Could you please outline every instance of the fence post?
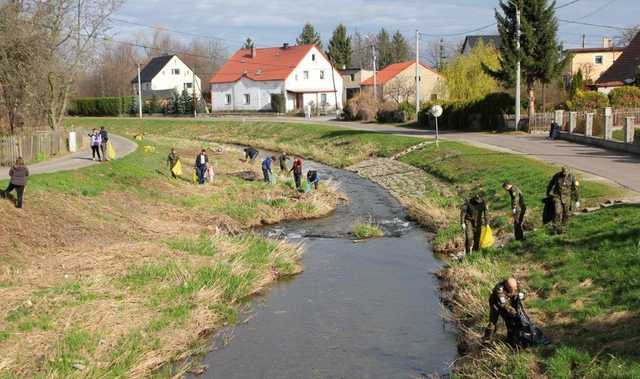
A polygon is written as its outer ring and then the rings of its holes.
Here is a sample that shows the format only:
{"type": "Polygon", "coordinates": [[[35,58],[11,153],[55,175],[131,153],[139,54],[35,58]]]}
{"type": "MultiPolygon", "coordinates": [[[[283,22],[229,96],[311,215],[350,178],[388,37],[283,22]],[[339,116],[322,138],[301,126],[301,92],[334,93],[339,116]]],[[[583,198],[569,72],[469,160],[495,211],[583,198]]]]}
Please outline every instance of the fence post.
{"type": "Polygon", "coordinates": [[[610,140],[612,139],[613,129],[613,112],[611,107],[606,107],[605,110],[604,114],[605,120],[605,127],[604,136],[605,140],[610,140]]]}
{"type": "Polygon", "coordinates": [[[573,134],[576,127],[577,121],[577,112],[570,112],[569,123],[569,133],[572,134],[573,134]]]}
{"type": "Polygon", "coordinates": [[[593,127],[594,113],[586,113],[586,117],[585,134],[586,137],[592,137],[593,129],[593,127]]]}
{"type": "Polygon", "coordinates": [[[626,117],[625,120],[624,128],[625,134],[624,142],[630,144],[634,142],[635,127],[634,118],[635,117],[626,117]]]}
{"type": "Polygon", "coordinates": [[[554,121],[562,128],[564,125],[564,110],[556,110],[555,113],[554,121]]]}

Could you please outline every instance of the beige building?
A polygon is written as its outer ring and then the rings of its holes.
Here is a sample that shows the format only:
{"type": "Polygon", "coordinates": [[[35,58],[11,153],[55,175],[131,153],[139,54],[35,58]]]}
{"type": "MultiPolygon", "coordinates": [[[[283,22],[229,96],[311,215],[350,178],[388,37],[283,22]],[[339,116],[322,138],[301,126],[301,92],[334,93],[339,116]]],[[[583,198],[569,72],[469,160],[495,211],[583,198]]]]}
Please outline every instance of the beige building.
{"type": "Polygon", "coordinates": [[[341,77],[342,75],[344,89],[343,94],[343,104],[346,104],[349,100],[355,96],[360,93],[362,87],[362,83],[368,79],[373,76],[373,71],[360,69],[361,68],[348,68],[340,70],[341,77]]]}
{"type": "Polygon", "coordinates": [[[585,48],[569,49],[565,51],[572,55],[569,63],[563,74],[566,84],[570,83],[572,77],[580,70],[586,83],[590,84],[594,84],[606,70],[608,70],[623,52],[624,48],[616,47],[612,46],[610,39],[604,39],[603,47],[593,48],[585,48]]]}
{"type": "MultiPolygon", "coordinates": [[[[390,65],[378,72],[375,77],[375,81],[377,86],[377,95],[384,100],[392,100],[398,102],[406,101],[415,102],[416,84],[416,65],[415,61],[408,61],[390,65]]],[[[419,72],[420,92],[421,101],[434,101],[443,98],[444,79],[436,70],[423,64],[420,64],[419,72]]],[[[373,76],[362,83],[362,89],[371,93],[373,92],[374,78],[373,76]]]]}

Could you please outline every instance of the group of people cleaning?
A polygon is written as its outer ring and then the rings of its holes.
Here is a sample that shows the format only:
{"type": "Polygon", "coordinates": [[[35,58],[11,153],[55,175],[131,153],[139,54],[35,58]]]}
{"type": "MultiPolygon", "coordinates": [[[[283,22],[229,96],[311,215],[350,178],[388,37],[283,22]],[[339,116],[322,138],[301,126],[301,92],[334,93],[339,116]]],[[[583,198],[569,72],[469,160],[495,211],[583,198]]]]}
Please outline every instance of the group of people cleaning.
{"type": "MultiPolygon", "coordinates": [[[[302,183],[303,169],[303,160],[300,158],[294,158],[291,169],[289,166],[290,156],[284,152],[277,158],[273,155],[269,155],[262,160],[261,165],[264,183],[276,183],[276,176],[273,171],[273,167],[276,161],[278,162],[281,172],[286,175],[293,174],[295,185],[297,190],[303,192],[308,192],[313,188],[317,191],[319,184],[319,178],[317,170],[307,170],[307,178],[304,188],[302,183]]],[[[202,149],[195,159],[195,168],[194,179],[197,183],[202,184],[213,181],[215,173],[212,165],[209,160],[206,149],[202,149]]],[[[167,161],[172,177],[176,178],[183,174],[179,156],[173,147],[167,157],[167,161]]],[[[251,146],[244,149],[246,161],[254,162],[259,156],[259,151],[251,146]]]]}
{"type": "MultiPolygon", "coordinates": [[[[319,184],[319,176],[317,170],[308,170],[307,172],[305,186],[302,185],[303,169],[304,164],[302,158],[298,157],[294,159],[291,168],[289,168],[289,162],[291,158],[286,152],[282,152],[276,159],[276,155],[269,155],[262,161],[261,165],[264,181],[274,183],[276,180],[276,176],[273,172],[273,165],[277,160],[281,172],[287,175],[292,173],[294,178],[295,185],[297,190],[303,192],[309,192],[313,188],[317,191],[319,184]]],[[[246,159],[250,161],[254,161],[259,157],[259,151],[252,147],[248,147],[244,149],[246,159]]]]}
{"type": "MultiPolygon", "coordinates": [[[[522,303],[524,296],[520,285],[513,276],[495,285],[489,299],[490,313],[490,322],[485,331],[483,339],[489,341],[496,330],[497,324],[500,317],[504,320],[507,328],[507,340],[511,345],[524,347],[532,345],[548,344],[549,340],[543,335],[539,328],[535,327],[526,313],[522,303]]],[[[554,175],[548,184],[546,192],[547,197],[544,199],[543,224],[552,223],[552,232],[557,233],[563,233],[568,223],[573,210],[580,207],[580,197],[579,184],[574,175],[564,166],[559,172],[554,175]]],[[[484,228],[489,228],[488,206],[481,191],[465,202],[461,209],[460,222],[465,238],[465,256],[481,248],[480,237],[484,228]]],[[[504,181],[503,188],[510,195],[515,238],[517,240],[524,240],[524,225],[527,208],[524,196],[521,190],[509,181],[504,181]]]]}
{"type": "Polygon", "coordinates": [[[89,135],[91,148],[92,152],[92,160],[97,161],[105,162],[114,157],[115,153],[109,141],[109,135],[105,128],[106,127],[101,127],[100,130],[95,129],[95,127],[89,135]]]}

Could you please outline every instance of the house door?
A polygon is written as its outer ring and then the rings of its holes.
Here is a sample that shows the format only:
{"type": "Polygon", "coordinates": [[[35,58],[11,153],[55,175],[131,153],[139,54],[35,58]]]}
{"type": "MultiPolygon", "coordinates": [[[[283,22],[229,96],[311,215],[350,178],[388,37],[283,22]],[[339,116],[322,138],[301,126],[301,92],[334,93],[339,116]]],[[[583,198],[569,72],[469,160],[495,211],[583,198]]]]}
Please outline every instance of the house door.
{"type": "Polygon", "coordinates": [[[303,94],[301,93],[296,93],[296,101],[295,108],[298,109],[303,109],[304,103],[303,94]]]}

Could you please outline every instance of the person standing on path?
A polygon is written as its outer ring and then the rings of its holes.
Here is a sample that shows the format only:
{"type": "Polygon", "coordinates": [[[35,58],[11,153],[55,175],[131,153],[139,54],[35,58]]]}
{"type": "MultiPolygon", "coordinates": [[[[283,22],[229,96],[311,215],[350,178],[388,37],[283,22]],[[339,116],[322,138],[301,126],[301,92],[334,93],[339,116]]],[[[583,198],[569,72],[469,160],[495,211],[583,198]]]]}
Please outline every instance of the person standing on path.
{"type": "Polygon", "coordinates": [[[264,178],[264,182],[265,182],[269,183],[270,181],[271,175],[273,175],[272,168],[272,163],[275,162],[276,158],[275,156],[272,156],[265,158],[262,163],[262,169],[264,178]]]}
{"type": "Polygon", "coordinates": [[[101,160],[100,151],[101,141],[102,143],[101,134],[96,130],[98,129],[93,129],[91,134],[88,135],[91,139],[92,158],[94,162],[95,161],[97,155],[97,157],[99,161],[101,160]]]}
{"type": "Polygon", "coordinates": [[[23,202],[23,196],[25,187],[27,183],[27,179],[29,175],[29,170],[25,165],[22,157],[17,157],[15,164],[9,171],[10,180],[9,184],[6,190],[2,194],[4,198],[8,194],[15,189],[17,196],[16,205],[15,203],[16,208],[22,208],[23,202]]]}
{"type": "Polygon", "coordinates": [[[196,172],[198,179],[199,184],[205,184],[205,177],[208,165],[209,160],[205,149],[202,149],[199,155],[197,155],[195,164],[196,172]]]}
{"type": "Polygon", "coordinates": [[[503,188],[509,193],[511,200],[511,204],[515,237],[516,240],[524,240],[524,229],[523,227],[525,218],[526,210],[526,206],[523,194],[519,188],[515,186],[509,181],[505,181],[503,184],[503,188]]]}
{"type": "Polygon", "coordinates": [[[303,162],[301,158],[296,158],[293,163],[293,165],[290,171],[291,172],[293,172],[294,179],[295,185],[297,190],[301,190],[301,180],[303,173],[303,162]]]}
{"type": "Polygon", "coordinates": [[[286,175],[289,171],[288,164],[288,162],[290,159],[286,152],[283,152],[279,155],[278,160],[280,169],[282,173],[286,175]]]}
{"type": "Polygon", "coordinates": [[[109,137],[107,132],[104,126],[100,128],[100,134],[101,140],[100,147],[102,155],[102,161],[108,161],[108,156],[107,152],[108,146],[109,137]]]}
{"type": "Polygon", "coordinates": [[[480,241],[482,226],[488,226],[488,208],[483,195],[480,191],[471,199],[465,202],[461,209],[460,219],[461,227],[464,233],[465,239],[465,254],[469,254],[480,249],[480,241]]]}
{"type": "Polygon", "coordinates": [[[177,178],[177,177],[173,170],[176,165],[179,161],[180,159],[179,155],[176,153],[175,148],[171,148],[171,150],[167,158],[167,160],[171,174],[174,179],[177,178]]]}
{"type": "Polygon", "coordinates": [[[554,215],[553,220],[554,228],[557,233],[562,233],[564,228],[568,224],[573,206],[575,200],[575,207],[579,209],[580,205],[579,183],[566,167],[562,167],[561,171],[554,175],[548,185],[547,190],[547,195],[553,203],[554,215]]]}

